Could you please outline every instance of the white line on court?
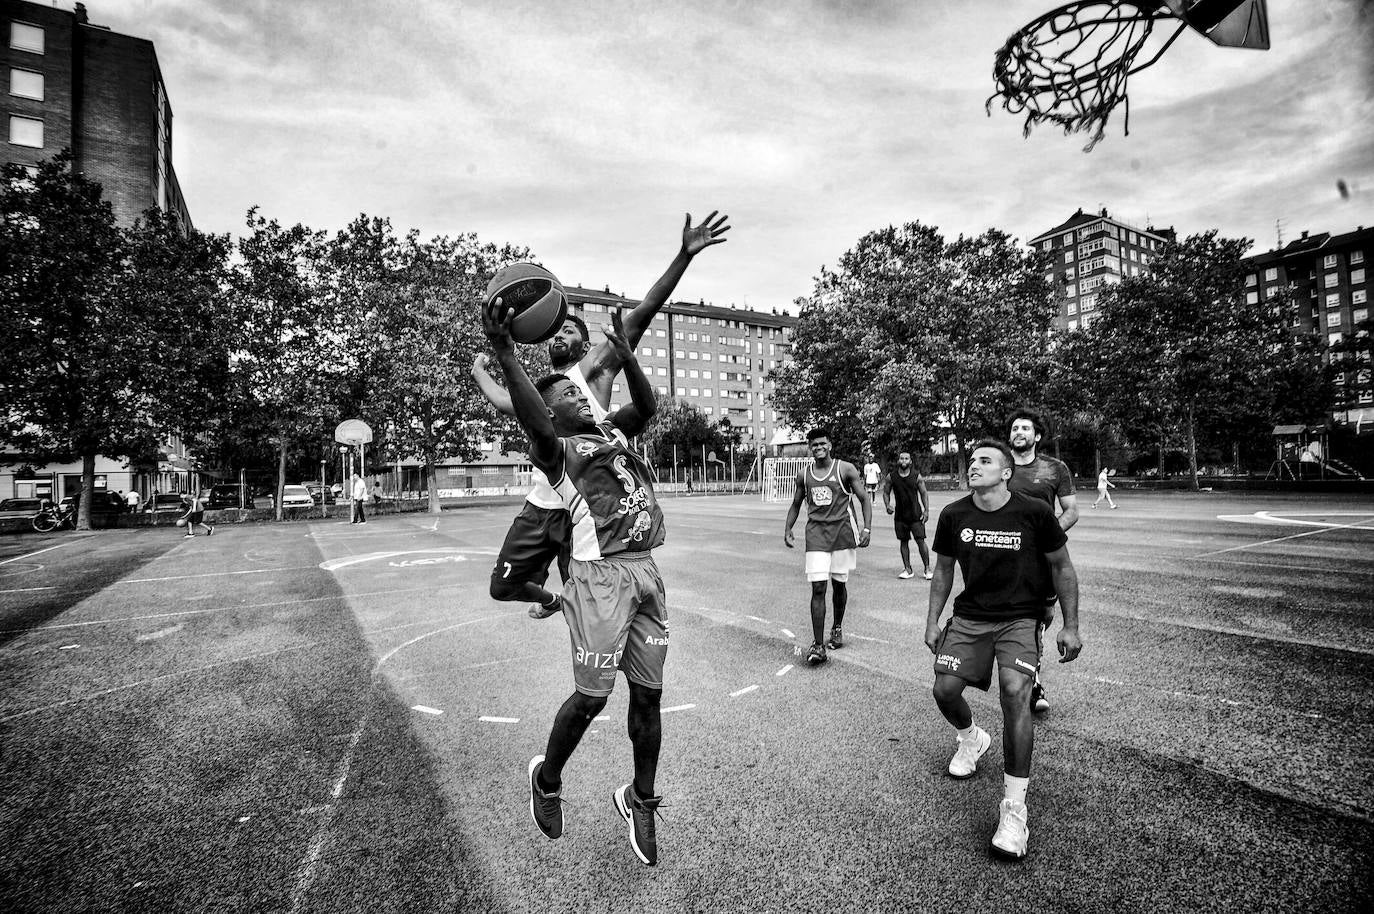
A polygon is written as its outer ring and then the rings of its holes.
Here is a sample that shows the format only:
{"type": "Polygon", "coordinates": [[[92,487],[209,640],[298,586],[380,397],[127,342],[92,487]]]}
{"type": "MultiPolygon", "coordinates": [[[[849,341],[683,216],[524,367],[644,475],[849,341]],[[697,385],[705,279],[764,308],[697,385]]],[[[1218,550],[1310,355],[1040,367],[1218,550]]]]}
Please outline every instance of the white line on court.
{"type": "Polygon", "coordinates": [[[184,575],[116,580],[112,584],[126,584],[176,581],[232,575],[259,574],[278,571],[299,570],[318,567],[314,565],[302,565],[298,566],[279,566],[268,568],[184,575]]]}
{"type": "Polygon", "coordinates": [[[520,718],[507,717],[491,716],[482,715],[484,716],[479,716],[479,721],[497,723],[507,723],[512,724],[519,723],[520,718]]]}
{"type": "Polygon", "coordinates": [[[759,617],[752,615],[745,615],[748,619],[762,623],[768,624],[769,620],[759,617]]]}
{"type": "Polygon", "coordinates": [[[444,713],[442,710],[423,705],[413,705],[410,710],[432,715],[441,715],[444,713]]]}
{"type": "Polygon", "coordinates": [[[783,667],[775,673],[775,676],[780,677],[784,675],[794,668],[792,664],[788,664],[783,667]]]}
{"type": "Polygon", "coordinates": [[[70,544],[69,542],[64,542],[29,553],[0,561],[0,565],[8,564],[17,561],[54,550],[70,544]]]}
{"type": "Polygon", "coordinates": [[[1255,548],[1340,529],[1374,529],[1361,523],[1355,524],[1329,525],[1289,536],[1272,539],[1251,544],[1245,544],[1214,551],[1190,557],[1190,560],[1196,560],[1240,550],[1251,549],[1255,548]]]}
{"type": "Polygon", "coordinates": [[[796,637],[794,633],[790,629],[782,628],[781,633],[787,638],[791,639],[796,637]]]}
{"type": "Polygon", "coordinates": [[[872,637],[853,634],[849,634],[848,637],[855,640],[859,640],[885,644],[890,644],[893,642],[886,640],[872,637]]]}
{"type": "Polygon", "coordinates": [[[52,590],[57,588],[54,586],[48,586],[44,587],[36,587],[0,590],[0,594],[17,593],[52,590]]]}
{"type": "Polygon", "coordinates": [[[731,698],[735,698],[759,689],[761,687],[756,684],[752,684],[729,694],[731,698]]]}
{"type": "Polygon", "coordinates": [[[664,714],[693,709],[697,706],[694,704],[685,704],[681,705],[661,709],[660,713],[664,714]]]}

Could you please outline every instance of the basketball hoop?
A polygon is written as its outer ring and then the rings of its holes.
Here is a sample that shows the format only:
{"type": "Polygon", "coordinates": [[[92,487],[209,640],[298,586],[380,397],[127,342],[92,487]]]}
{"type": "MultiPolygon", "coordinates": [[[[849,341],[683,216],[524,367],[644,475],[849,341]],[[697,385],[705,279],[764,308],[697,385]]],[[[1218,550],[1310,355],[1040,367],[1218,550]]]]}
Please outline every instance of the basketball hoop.
{"type": "Polygon", "coordinates": [[[999,97],[1005,110],[1025,117],[1023,137],[1041,122],[1061,125],[1066,133],[1086,132],[1090,138],[1083,151],[1089,151],[1104,138],[1107,120],[1118,105],[1124,105],[1123,132],[1129,134],[1128,78],[1154,64],[1189,26],[1221,46],[1268,49],[1268,29],[1263,0],[1079,0],[1049,11],[1013,33],[996,55],[993,71],[997,91],[985,102],[988,114],[999,97]],[[1173,29],[1149,58],[1138,62],[1156,26],[1173,29]]]}

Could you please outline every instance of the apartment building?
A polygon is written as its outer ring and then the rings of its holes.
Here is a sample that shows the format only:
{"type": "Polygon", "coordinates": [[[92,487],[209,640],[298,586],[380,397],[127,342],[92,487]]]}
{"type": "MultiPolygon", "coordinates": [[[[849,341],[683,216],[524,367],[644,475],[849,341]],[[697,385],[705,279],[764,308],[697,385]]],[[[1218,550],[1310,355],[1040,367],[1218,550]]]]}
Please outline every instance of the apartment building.
{"type": "MultiPolygon", "coordinates": [[[[1249,303],[1263,302],[1290,290],[1297,304],[1294,331],[1325,334],[1330,345],[1341,349],[1354,338],[1367,338],[1368,328],[1360,326],[1369,320],[1370,258],[1374,256],[1374,228],[1359,226],[1354,231],[1341,234],[1302,232],[1300,237],[1281,248],[1246,258],[1245,288],[1249,303]]],[[[1374,384],[1371,380],[1371,354],[1369,345],[1358,351],[1337,356],[1344,370],[1336,378],[1339,394],[1336,420],[1365,426],[1374,421],[1374,384]]]]}
{"type": "Polygon", "coordinates": [[[6,162],[30,167],[66,148],[72,150],[74,170],[101,185],[120,225],[128,225],[152,206],[178,214],[184,226],[193,225],[173,165],[173,116],[153,42],[89,23],[85,5],[77,2],[72,10],[21,0],[0,0],[0,9],[6,40],[0,51],[0,60],[6,80],[6,162]]]}
{"type": "Polygon", "coordinates": [[[1070,330],[1088,326],[1096,315],[1098,296],[1103,286],[1143,272],[1165,241],[1175,239],[1174,229],[1141,228],[1112,217],[1104,207],[1097,214],[1087,214],[1080,208],[1063,223],[1032,238],[1029,246],[1051,258],[1045,278],[1053,284],[1058,295],[1059,311],[1054,325],[1061,330],[1070,330]]]}

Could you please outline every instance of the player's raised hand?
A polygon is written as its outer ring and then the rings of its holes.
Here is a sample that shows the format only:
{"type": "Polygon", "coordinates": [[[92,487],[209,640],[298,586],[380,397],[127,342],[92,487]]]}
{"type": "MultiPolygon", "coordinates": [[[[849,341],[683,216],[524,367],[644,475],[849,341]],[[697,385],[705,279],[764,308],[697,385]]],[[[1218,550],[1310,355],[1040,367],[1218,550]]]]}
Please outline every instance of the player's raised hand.
{"type": "Polygon", "coordinates": [[[480,372],[489,372],[490,358],[486,353],[479,352],[475,356],[472,367],[473,374],[480,372]]]}
{"type": "Polygon", "coordinates": [[[722,237],[731,227],[727,224],[728,216],[717,216],[718,211],[713,211],[697,226],[693,226],[691,214],[687,213],[683,231],[682,248],[688,256],[693,256],[711,245],[722,243],[729,239],[722,237]]]}
{"type": "Polygon", "coordinates": [[[622,364],[634,358],[633,350],[629,343],[623,326],[622,311],[617,308],[612,314],[611,327],[605,331],[606,338],[617,358],[622,364]]]}
{"type": "Polygon", "coordinates": [[[482,308],[482,318],[483,330],[494,348],[499,352],[512,348],[512,340],[510,334],[510,327],[513,316],[513,310],[504,306],[502,299],[498,297],[493,302],[491,306],[482,308]]]}
{"type": "Polygon", "coordinates": [[[1055,639],[1060,657],[1060,663],[1071,662],[1077,658],[1081,652],[1083,644],[1076,629],[1061,629],[1055,639]]]}

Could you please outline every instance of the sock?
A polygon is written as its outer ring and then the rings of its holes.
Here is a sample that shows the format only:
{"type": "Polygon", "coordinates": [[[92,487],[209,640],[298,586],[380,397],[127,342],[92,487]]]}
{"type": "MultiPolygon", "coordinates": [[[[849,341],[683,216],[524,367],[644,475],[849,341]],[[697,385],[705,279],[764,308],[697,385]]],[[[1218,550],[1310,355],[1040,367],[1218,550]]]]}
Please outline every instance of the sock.
{"type": "Polygon", "coordinates": [[[1025,805],[1028,786],[1028,777],[1017,777],[1009,775],[1004,775],[1004,799],[1025,805]]]}
{"type": "Polygon", "coordinates": [[[960,739],[965,741],[973,739],[978,729],[974,723],[971,723],[969,727],[964,729],[958,729],[958,735],[960,739]]]}

